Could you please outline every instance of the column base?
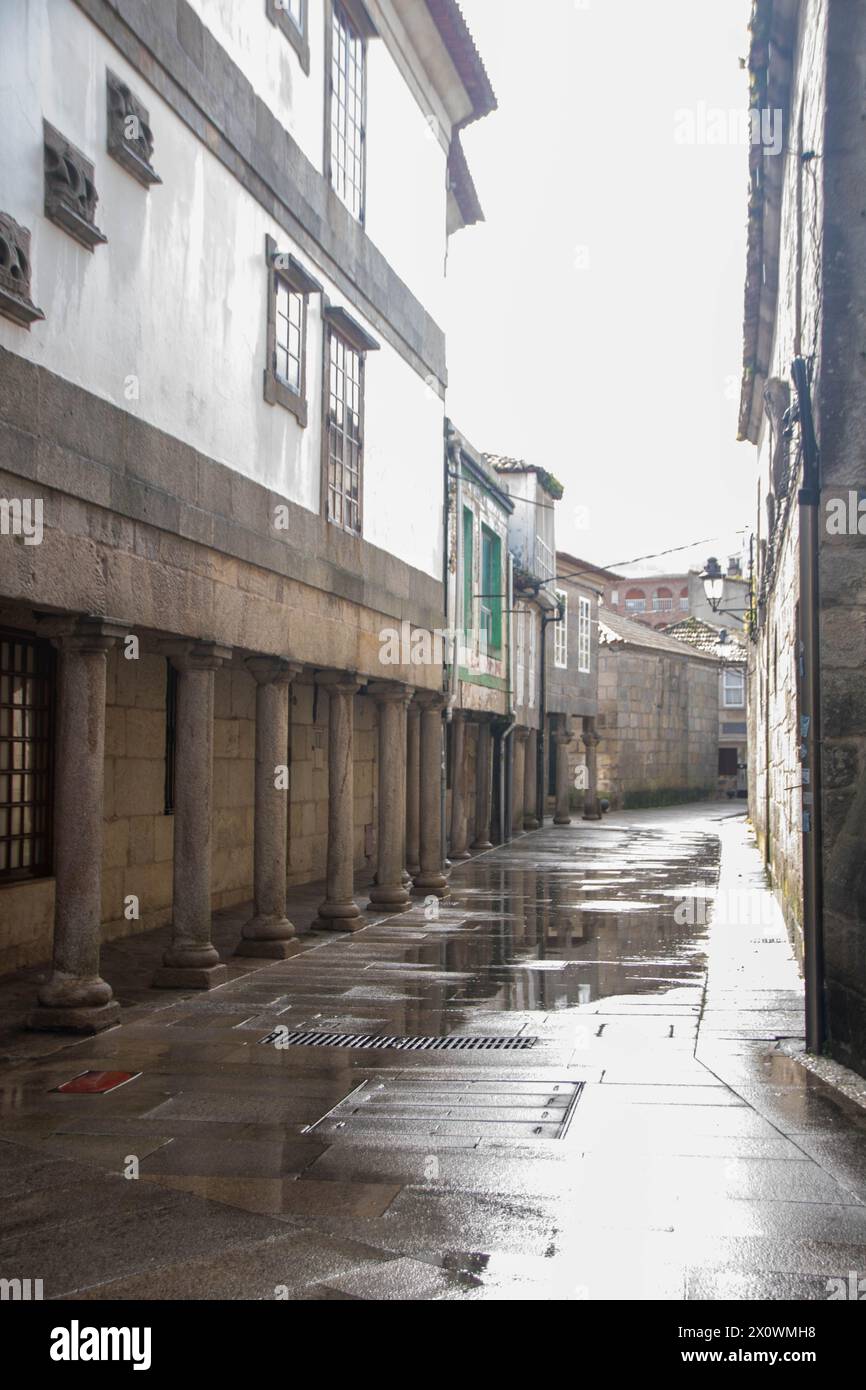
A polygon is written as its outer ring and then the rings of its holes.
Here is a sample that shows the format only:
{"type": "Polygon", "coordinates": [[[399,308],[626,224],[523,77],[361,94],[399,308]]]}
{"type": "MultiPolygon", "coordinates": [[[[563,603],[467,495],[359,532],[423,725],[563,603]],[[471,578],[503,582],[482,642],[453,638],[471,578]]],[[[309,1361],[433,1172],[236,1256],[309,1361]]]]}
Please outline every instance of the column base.
{"type": "Polygon", "coordinates": [[[493,848],[493,845],[489,838],[479,839],[474,841],[471,847],[472,851],[481,851],[493,848]]]}
{"type": "Polygon", "coordinates": [[[207,967],[193,966],[178,966],[164,965],[156,971],[152,984],[152,988],[179,989],[213,989],[225,983],[228,978],[228,969],[223,963],[207,967]]]}
{"type": "Polygon", "coordinates": [[[534,817],[529,818],[525,818],[523,822],[523,829],[529,831],[540,829],[540,822],[534,817]]]}
{"type": "Polygon", "coordinates": [[[402,884],[387,886],[374,885],[371,890],[369,902],[367,907],[367,911],[398,912],[404,911],[409,907],[411,900],[409,893],[402,884]]]}
{"type": "Polygon", "coordinates": [[[466,860],[472,857],[469,849],[453,851],[452,849],[449,853],[449,860],[452,862],[457,862],[466,860]]]}
{"type": "Polygon", "coordinates": [[[285,949],[291,946],[295,938],[295,928],[285,916],[270,914],[258,914],[243,925],[241,939],[234,953],[239,956],[262,957],[277,959],[285,959],[295,951],[285,949]]]}
{"type": "Polygon", "coordinates": [[[442,899],[449,897],[449,887],[447,879],[441,874],[431,874],[425,875],[421,874],[414,879],[412,895],[417,897],[435,896],[442,899]]]}
{"type": "Polygon", "coordinates": [[[561,816],[555,815],[553,819],[553,824],[559,826],[566,826],[571,824],[571,816],[561,816]]]}
{"type": "Polygon", "coordinates": [[[115,1000],[102,1005],[56,1007],[40,1005],[29,1014],[26,1020],[26,1027],[33,1031],[54,1031],[93,1034],[120,1023],[120,1006],[115,1000]]]}
{"type": "Polygon", "coordinates": [[[325,900],[320,906],[317,917],[312,925],[312,930],[321,931],[345,931],[350,932],[359,930],[367,924],[362,920],[360,909],[353,899],[346,902],[333,902],[325,900]]]}

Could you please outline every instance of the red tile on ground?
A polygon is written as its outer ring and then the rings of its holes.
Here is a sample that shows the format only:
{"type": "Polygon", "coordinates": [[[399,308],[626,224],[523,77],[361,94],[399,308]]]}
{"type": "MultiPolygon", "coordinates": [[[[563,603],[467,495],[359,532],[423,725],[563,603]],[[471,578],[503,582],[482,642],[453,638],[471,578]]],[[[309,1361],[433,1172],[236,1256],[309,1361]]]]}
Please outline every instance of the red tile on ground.
{"type": "Polygon", "coordinates": [[[58,1092],[70,1094],[102,1094],[113,1090],[142,1074],[119,1071],[102,1071],[88,1070],[55,1088],[58,1092]]]}

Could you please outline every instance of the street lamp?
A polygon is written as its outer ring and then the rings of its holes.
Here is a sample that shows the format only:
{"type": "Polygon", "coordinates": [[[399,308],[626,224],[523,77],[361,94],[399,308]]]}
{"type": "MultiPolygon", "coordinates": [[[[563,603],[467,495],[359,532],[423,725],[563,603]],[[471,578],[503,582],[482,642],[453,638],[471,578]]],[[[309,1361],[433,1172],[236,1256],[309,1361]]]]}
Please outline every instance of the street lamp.
{"type": "Polygon", "coordinates": [[[717,558],[711,556],[707,562],[705,571],[701,576],[706,597],[713,613],[718,613],[724,594],[724,577],[717,558]]]}

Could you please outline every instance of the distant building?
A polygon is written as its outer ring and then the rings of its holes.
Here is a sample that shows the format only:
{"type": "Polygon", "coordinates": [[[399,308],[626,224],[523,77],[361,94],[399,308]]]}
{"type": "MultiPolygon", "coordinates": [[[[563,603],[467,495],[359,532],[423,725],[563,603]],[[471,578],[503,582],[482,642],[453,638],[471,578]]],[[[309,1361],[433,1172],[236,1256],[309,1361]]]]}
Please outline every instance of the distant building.
{"type": "Polygon", "coordinates": [[[603,609],[599,624],[599,796],[608,798],[613,807],[627,808],[701,800],[715,795],[717,784],[719,711],[717,658],[630,619],[603,609]]]}
{"type": "MultiPolygon", "coordinates": [[[[713,621],[713,612],[705,595],[700,571],[694,570],[663,575],[623,576],[605,571],[604,602],[606,607],[631,619],[661,630],[688,617],[695,617],[702,621],[713,621]]],[[[749,588],[748,581],[743,575],[740,560],[733,555],[728,561],[721,607],[739,612],[740,616],[726,618],[729,627],[742,624],[749,588]]]]}
{"type": "Polygon", "coordinates": [[[486,454],[485,459],[495,471],[515,506],[508,523],[509,548],[512,560],[513,610],[513,716],[515,725],[510,734],[507,751],[510,756],[511,822],[512,832],[539,827],[543,814],[542,759],[546,729],[542,716],[544,650],[557,609],[556,586],[555,504],[563,495],[562,484],[543,467],[502,455],[486,454]]]}
{"type": "Polygon", "coordinates": [[[505,798],[503,740],[512,707],[512,562],[509,550],[509,524],[516,506],[502,486],[502,479],[451,423],[447,422],[448,569],[447,590],[448,626],[451,638],[447,651],[446,686],[448,691],[446,824],[449,828],[449,859],[466,859],[471,849],[483,849],[504,837],[501,810],[505,798]]]}
{"type": "Polygon", "coordinates": [[[664,634],[715,657],[719,664],[718,789],[720,793],[735,796],[746,796],[747,748],[747,645],[736,632],[690,617],[665,629],[664,634]]]}
{"type": "Polygon", "coordinates": [[[587,819],[597,818],[598,678],[598,634],[602,584],[587,577],[584,562],[560,550],[557,555],[556,595],[561,616],[548,635],[546,646],[547,677],[546,682],[547,737],[546,800],[550,800],[556,823],[568,824],[570,810],[579,810],[587,819]]]}

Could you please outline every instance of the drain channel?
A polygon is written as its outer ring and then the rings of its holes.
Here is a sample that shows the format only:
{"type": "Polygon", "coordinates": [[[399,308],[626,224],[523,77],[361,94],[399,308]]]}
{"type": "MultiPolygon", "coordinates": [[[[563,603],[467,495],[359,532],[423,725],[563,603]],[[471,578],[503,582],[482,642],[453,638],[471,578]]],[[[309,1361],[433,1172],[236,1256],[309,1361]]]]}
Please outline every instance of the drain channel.
{"type": "Polygon", "coordinates": [[[263,1044],[272,1044],[281,1048],[289,1046],[316,1046],[384,1050],[462,1050],[466,1051],[489,1050],[525,1050],[532,1047],[539,1039],[534,1036],[425,1036],[407,1037],[321,1032],[313,1030],[300,1030],[290,1031],[283,1027],[274,1030],[259,1041],[263,1044]]]}

